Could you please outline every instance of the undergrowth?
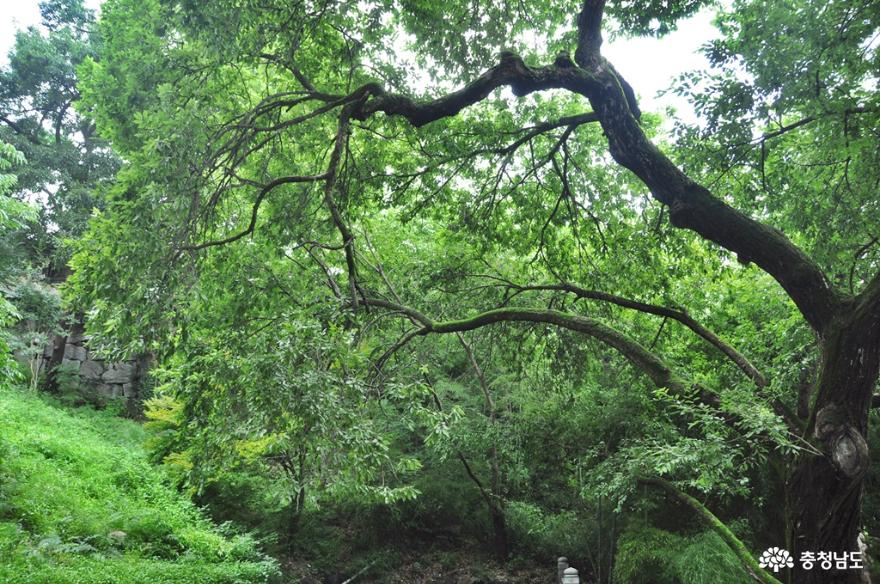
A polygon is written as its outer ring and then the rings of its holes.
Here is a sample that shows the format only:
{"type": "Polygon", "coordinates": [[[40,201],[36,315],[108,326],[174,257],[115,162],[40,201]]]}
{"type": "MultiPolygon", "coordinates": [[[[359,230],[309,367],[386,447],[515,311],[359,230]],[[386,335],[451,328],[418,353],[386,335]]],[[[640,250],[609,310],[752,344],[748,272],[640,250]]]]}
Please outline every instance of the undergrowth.
{"type": "Polygon", "coordinates": [[[139,424],[87,408],[68,410],[17,389],[0,389],[0,581],[10,583],[99,583],[204,584],[269,582],[279,574],[276,563],[262,554],[253,538],[224,526],[216,527],[183,496],[174,490],[156,468],[149,464],[142,449],[143,432],[139,424]]]}

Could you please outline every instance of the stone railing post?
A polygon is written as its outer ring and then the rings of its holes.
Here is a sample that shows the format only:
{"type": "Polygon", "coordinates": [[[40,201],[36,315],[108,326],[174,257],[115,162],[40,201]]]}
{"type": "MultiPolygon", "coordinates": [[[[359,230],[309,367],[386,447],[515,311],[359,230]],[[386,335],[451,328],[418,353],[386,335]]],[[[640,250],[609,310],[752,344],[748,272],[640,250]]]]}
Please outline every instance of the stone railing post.
{"type": "Polygon", "coordinates": [[[557,561],[557,577],[556,584],[562,584],[564,574],[565,570],[569,567],[568,561],[566,557],[559,557],[557,561]]]}
{"type": "Polygon", "coordinates": [[[578,570],[572,567],[568,567],[570,568],[565,569],[562,580],[562,584],[580,584],[580,582],[578,570]]]}

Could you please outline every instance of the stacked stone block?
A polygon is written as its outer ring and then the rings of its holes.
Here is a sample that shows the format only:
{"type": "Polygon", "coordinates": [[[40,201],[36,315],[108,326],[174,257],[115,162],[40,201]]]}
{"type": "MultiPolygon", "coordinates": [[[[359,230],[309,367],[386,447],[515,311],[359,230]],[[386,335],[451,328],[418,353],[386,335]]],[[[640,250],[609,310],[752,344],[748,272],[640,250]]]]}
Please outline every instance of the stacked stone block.
{"type": "MultiPolygon", "coordinates": [[[[72,334],[66,338],[62,365],[78,372],[84,382],[95,388],[101,393],[110,397],[120,397],[131,398],[135,396],[138,371],[136,361],[128,361],[112,363],[93,356],[85,345],[86,339],[83,335],[72,334]]],[[[46,361],[50,360],[54,347],[51,345],[46,347],[44,354],[46,361]]]]}

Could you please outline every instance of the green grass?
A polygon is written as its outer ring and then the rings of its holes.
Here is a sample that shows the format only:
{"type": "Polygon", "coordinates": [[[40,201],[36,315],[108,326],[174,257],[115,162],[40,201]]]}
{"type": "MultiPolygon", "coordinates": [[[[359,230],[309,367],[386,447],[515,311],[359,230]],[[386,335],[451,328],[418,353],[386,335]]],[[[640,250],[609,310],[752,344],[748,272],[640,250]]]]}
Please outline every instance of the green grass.
{"type": "Polygon", "coordinates": [[[12,583],[203,584],[270,582],[278,573],[276,564],[260,553],[251,537],[228,533],[211,523],[187,499],[168,485],[159,471],[148,463],[142,447],[143,431],[139,424],[89,409],[68,410],[16,389],[0,389],[0,581],[12,583]]]}

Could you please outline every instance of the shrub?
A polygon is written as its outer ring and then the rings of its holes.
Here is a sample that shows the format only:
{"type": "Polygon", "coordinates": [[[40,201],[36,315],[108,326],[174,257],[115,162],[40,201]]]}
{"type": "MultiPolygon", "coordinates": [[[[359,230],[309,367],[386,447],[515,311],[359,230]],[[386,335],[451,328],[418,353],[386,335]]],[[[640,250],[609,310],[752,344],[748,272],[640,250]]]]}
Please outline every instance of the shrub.
{"type": "Polygon", "coordinates": [[[560,556],[565,556],[573,561],[587,558],[589,554],[585,548],[592,539],[591,530],[593,526],[570,510],[557,513],[547,512],[535,505],[526,502],[514,501],[509,503],[506,510],[507,522],[512,542],[518,554],[539,561],[545,562],[560,556]]]}
{"type": "Polygon", "coordinates": [[[681,535],[650,527],[629,528],[619,537],[614,567],[614,581],[623,584],[738,584],[750,580],[739,562],[723,541],[714,532],[701,532],[688,536],[681,535]]]}

